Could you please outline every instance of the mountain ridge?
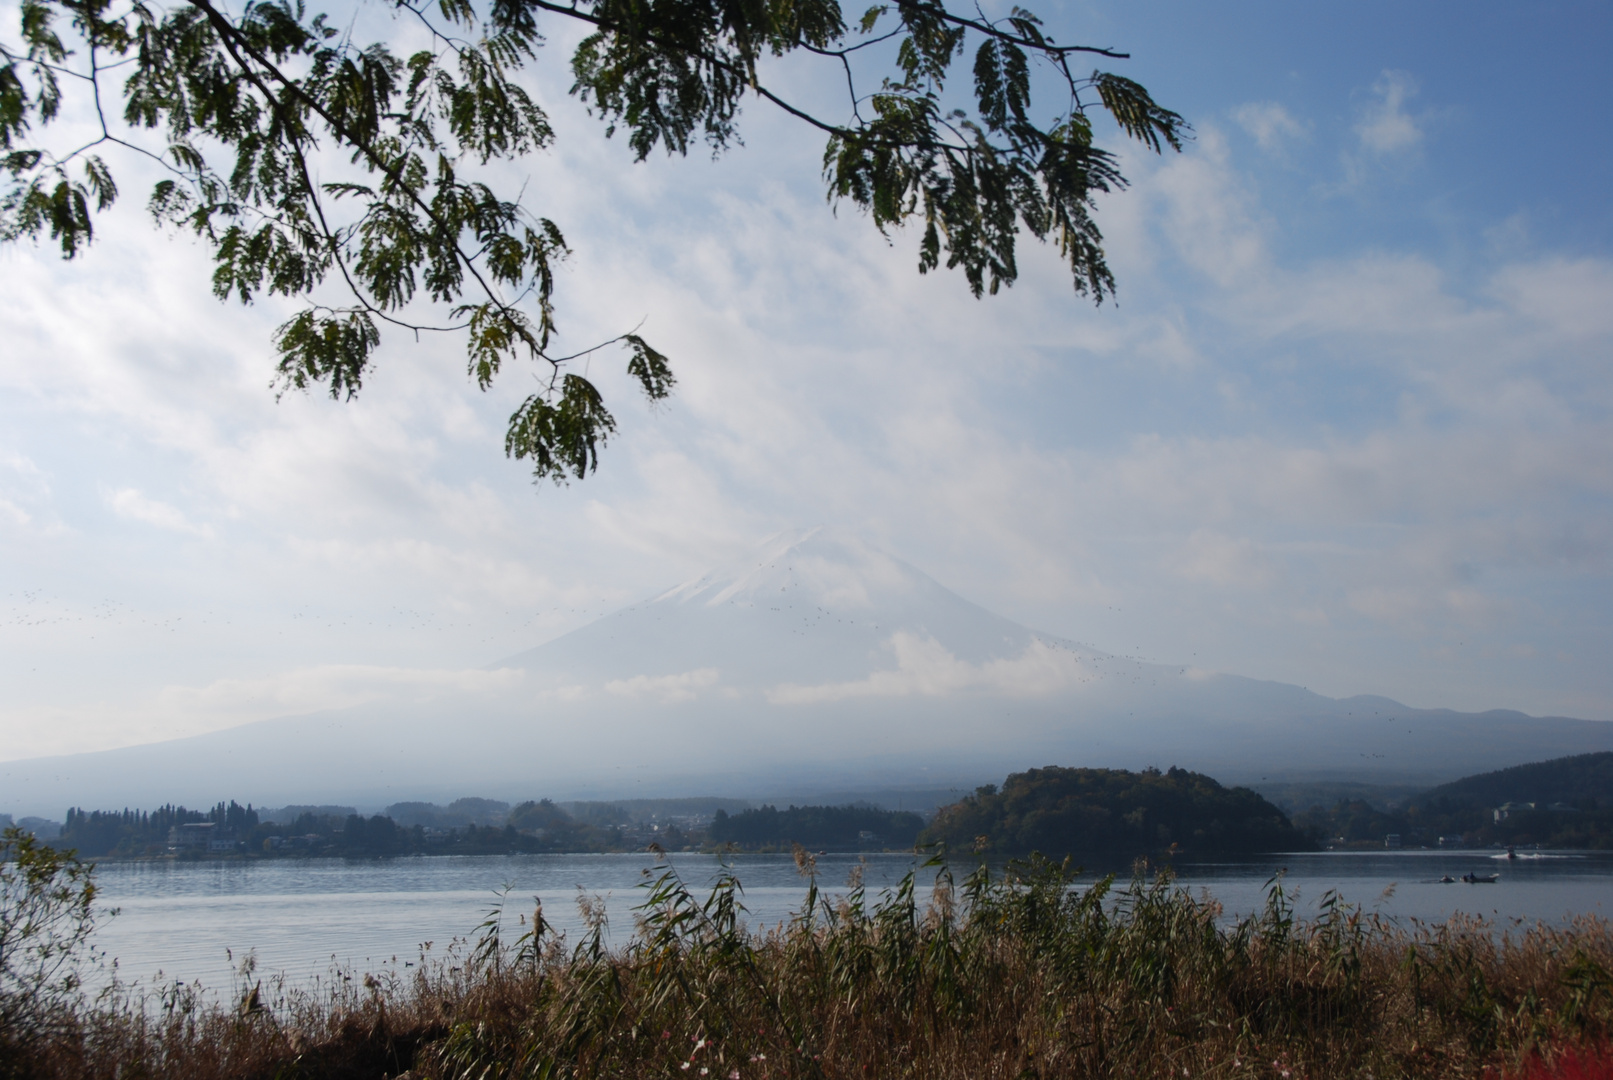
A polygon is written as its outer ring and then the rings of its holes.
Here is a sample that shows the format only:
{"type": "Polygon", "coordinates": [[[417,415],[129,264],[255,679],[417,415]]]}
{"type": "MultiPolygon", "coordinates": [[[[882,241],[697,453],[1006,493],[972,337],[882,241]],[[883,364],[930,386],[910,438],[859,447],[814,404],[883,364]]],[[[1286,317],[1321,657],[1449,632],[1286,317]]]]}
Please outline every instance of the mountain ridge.
{"type": "Polygon", "coordinates": [[[386,804],[473,789],[501,797],[627,797],[695,790],[744,795],[868,786],[964,786],[1046,764],[1126,768],[1182,766],[1240,783],[1276,774],[1431,783],[1544,757],[1613,749],[1613,722],[1529,717],[1507,709],[1478,714],[1413,709],[1375,694],[1333,699],[1291,684],[1142,661],[1020,626],[953,592],[909,564],[845,532],[817,527],[770,536],[753,553],[483,669],[508,673],[477,691],[451,686],[121,750],[0,763],[0,786],[19,812],[75,801],[148,803],[154,798],[212,799],[223,776],[231,796],[270,804],[341,800],[386,804]]]}

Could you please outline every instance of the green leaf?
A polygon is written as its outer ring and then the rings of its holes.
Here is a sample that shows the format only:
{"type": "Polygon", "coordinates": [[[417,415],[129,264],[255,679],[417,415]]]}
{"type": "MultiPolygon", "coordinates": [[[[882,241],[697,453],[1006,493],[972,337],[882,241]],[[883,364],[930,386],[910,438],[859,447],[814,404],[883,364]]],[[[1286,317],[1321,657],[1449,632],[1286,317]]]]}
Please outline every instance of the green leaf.
{"type": "MultiPolygon", "coordinates": [[[[332,285],[352,293],[349,306],[312,305],[274,332],[279,390],[325,383],[335,398],[357,394],[379,339],[377,319],[441,330],[422,309],[448,310],[467,327],[467,371],[484,390],[511,359],[552,364],[547,387],[515,414],[505,448],[551,480],[586,476],[615,424],[594,387],[553,360],[555,265],[569,253],[559,229],[490,178],[508,175],[502,164],[549,147],[555,136],[547,116],[513,75],[543,42],[528,0],[445,0],[409,11],[427,23],[432,43],[405,58],[298,0],[256,0],[234,10],[209,0],[163,8],[98,0],[19,0],[16,46],[0,40],[0,240],[52,237],[69,260],[94,239],[94,215],[111,210],[119,193],[109,162],[128,145],[167,164],[147,203],[157,221],[188,227],[211,251],[215,294],[251,303],[260,293],[305,297],[332,285]],[[116,70],[127,128],[105,130],[117,145],[42,140],[70,92],[111,94],[116,70]]],[[[837,0],[590,0],[580,7],[540,9],[590,26],[571,58],[575,93],[644,160],[655,149],[683,155],[698,141],[718,152],[739,144],[741,106],[763,99],[814,125],[827,136],[822,170],[830,201],[855,203],[881,232],[918,224],[918,270],[959,269],[976,297],[1014,284],[1021,236],[1056,244],[1078,291],[1100,301],[1115,288],[1095,218],[1095,196],[1126,186],[1113,154],[1095,144],[1083,97],[1093,91],[1124,132],[1157,150],[1180,147],[1192,128],[1131,79],[1097,72],[1078,80],[1034,13],[1013,6],[1005,17],[928,0],[875,4],[850,27],[837,0]],[[848,81],[849,109],[815,118],[767,86],[768,59],[807,51],[848,81]],[[981,36],[972,54],[973,95],[956,101],[946,90],[969,33],[981,36]],[[1056,85],[1055,110],[1035,110],[1031,61],[1042,60],[1056,85]],[[885,77],[861,88],[853,50],[859,58],[884,57],[885,77]]],[[[628,373],[651,403],[665,400],[676,384],[667,358],[630,333],[628,373]]],[[[99,112],[102,102],[84,97],[78,116],[99,112]]]]}
{"type": "Polygon", "coordinates": [[[535,480],[564,484],[571,478],[581,479],[597,468],[599,449],[616,430],[616,423],[593,384],[582,376],[567,374],[560,379],[560,391],[557,402],[544,394],[530,395],[511,417],[506,437],[506,455],[518,460],[531,459],[535,480]]]}
{"type": "Polygon", "coordinates": [[[1094,71],[1092,81],[1099,91],[1103,104],[1126,133],[1150,146],[1157,153],[1162,151],[1162,141],[1176,151],[1181,151],[1183,140],[1192,129],[1179,114],[1156,104],[1145,88],[1132,80],[1116,75],[1094,71]]]}
{"type": "Polygon", "coordinates": [[[534,330],[530,319],[521,311],[489,303],[455,309],[455,317],[469,316],[469,372],[483,391],[488,388],[506,356],[513,357],[522,346],[535,359],[541,357],[543,345],[541,338],[534,330]]]}
{"type": "Polygon", "coordinates": [[[880,18],[889,11],[888,6],[884,5],[876,5],[866,10],[859,22],[859,29],[865,35],[872,32],[880,18]]]}
{"type": "Polygon", "coordinates": [[[668,359],[649,345],[635,333],[623,337],[633,353],[627,369],[630,376],[637,380],[646,397],[652,402],[659,402],[669,397],[676,382],[668,359]]]}
{"type": "Polygon", "coordinates": [[[96,197],[96,209],[103,211],[110,208],[116,200],[117,187],[108,168],[99,156],[90,156],[85,162],[85,172],[89,187],[96,197]]]}
{"type": "Polygon", "coordinates": [[[0,238],[11,241],[25,236],[37,237],[48,230],[51,238],[59,241],[64,258],[71,259],[94,238],[89,206],[89,194],[84,184],[69,181],[60,168],[55,168],[43,175],[36,175],[11,189],[0,201],[0,238]]]}
{"type": "Polygon", "coordinates": [[[276,383],[281,393],[288,389],[306,390],[314,383],[328,381],[330,396],[334,399],[354,397],[360,388],[370,357],[381,339],[370,313],[360,310],[330,311],[319,309],[309,309],[299,313],[275,331],[274,343],[279,355],[276,383]]]}

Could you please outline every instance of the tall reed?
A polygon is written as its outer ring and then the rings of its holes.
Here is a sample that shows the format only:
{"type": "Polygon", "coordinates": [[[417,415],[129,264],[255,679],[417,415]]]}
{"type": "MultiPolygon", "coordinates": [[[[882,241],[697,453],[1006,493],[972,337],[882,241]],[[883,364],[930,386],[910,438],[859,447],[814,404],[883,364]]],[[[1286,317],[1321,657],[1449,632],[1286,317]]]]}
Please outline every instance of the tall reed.
{"type": "Polygon", "coordinates": [[[1071,867],[1037,858],[995,872],[981,864],[960,879],[938,858],[873,896],[856,873],[839,896],[824,892],[811,857],[798,850],[806,900],[792,922],[768,929],[746,928],[741,884],[730,867],[699,897],[669,864],[648,876],[630,943],[611,949],[603,906],[584,898],[585,932],[574,942],[553,933],[539,906],[518,941],[503,941],[497,912],[467,953],[400,978],[341,981],[320,993],[244,982],[240,1007],[224,1008],[168,992],[141,1000],[119,995],[83,1005],[71,1033],[36,1048],[10,1075],[35,1077],[396,1077],[471,1080],[586,1077],[795,1078],[1267,1077],[1272,1078],[1546,1076],[1561,1053],[1592,1059],[1613,1024],[1613,936],[1606,922],[1587,918],[1566,927],[1512,927],[1506,934],[1479,918],[1402,926],[1328,895],[1317,918],[1299,919],[1279,877],[1270,882],[1263,911],[1232,923],[1214,902],[1176,886],[1168,871],[1079,885],[1071,867]]]}

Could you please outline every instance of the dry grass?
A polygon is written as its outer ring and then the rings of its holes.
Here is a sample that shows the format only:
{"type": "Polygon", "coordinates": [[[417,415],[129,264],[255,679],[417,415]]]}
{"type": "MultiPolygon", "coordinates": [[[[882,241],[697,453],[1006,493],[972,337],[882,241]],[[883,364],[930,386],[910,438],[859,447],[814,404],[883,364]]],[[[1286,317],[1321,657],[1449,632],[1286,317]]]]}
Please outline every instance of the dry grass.
{"type": "Polygon", "coordinates": [[[1594,1061],[1613,1024],[1613,934],[1603,920],[1501,933],[1478,919],[1405,929],[1333,901],[1316,921],[1296,921],[1278,882],[1262,915],[1228,926],[1218,910],[1160,877],[1121,889],[1071,889],[1063,868],[1035,862],[993,879],[980,870],[955,886],[945,867],[921,903],[913,878],[874,898],[859,886],[830,906],[811,883],[806,911],[792,924],[761,935],[742,929],[739,883],[724,878],[705,899],[693,897],[671,870],[649,884],[632,945],[615,952],[604,947],[601,911],[580,943],[560,942],[541,923],[516,944],[498,942],[496,922],[464,963],[432,965],[407,979],[345,983],[323,995],[280,990],[234,1009],[210,1007],[178,991],[138,1000],[114,996],[67,1016],[48,1040],[12,1052],[10,1075],[19,1077],[336,1078],[673,1077],[710,1080],[1042,1077],[1261,1078],[1549,1076],[1568,1052],[1594,1061]]]}

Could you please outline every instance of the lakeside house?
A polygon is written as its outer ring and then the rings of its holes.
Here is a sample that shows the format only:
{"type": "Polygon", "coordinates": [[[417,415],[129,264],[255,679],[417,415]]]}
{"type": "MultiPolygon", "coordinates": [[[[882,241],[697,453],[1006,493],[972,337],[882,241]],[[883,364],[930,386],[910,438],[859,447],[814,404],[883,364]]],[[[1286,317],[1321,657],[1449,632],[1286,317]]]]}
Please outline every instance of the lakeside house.
{"type": "MultiPolygon", "coordinates": [[[[1499,823],[1506,820],[1513,814],[1539,809],[1536,802],[1506,802],[1492,811],[1494,823],[1499,823]]],[[[1544,809],[1549,813],[1564,813],[1571,814],[1580,813],[1579,808],[1565,802],[1557,801],[1546,805],[1544,809]]]]}
{"type": "Polygon", "coordinates": [[[1508,801],[1493,810],[1493,821],[1497,824],[1508,819],[1512,814],[1536,809],[1536,804],[1532,802],[1512,802],[1508,801]]]}
{"type": "Polygon", "coordinates": [[[193,822],[171,827],[169,832],[168,843],[170,853],[176,854],[188,851],[200,851],[210,853],[233,853],[238,849],[238,843],[233,830],[219,827],[215,822],[193,822]]]}

